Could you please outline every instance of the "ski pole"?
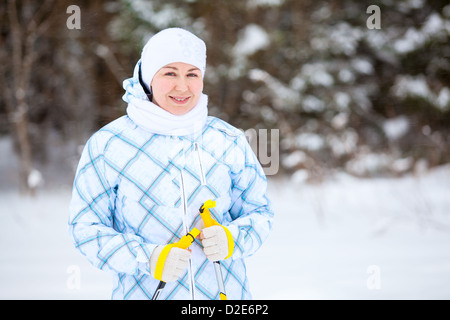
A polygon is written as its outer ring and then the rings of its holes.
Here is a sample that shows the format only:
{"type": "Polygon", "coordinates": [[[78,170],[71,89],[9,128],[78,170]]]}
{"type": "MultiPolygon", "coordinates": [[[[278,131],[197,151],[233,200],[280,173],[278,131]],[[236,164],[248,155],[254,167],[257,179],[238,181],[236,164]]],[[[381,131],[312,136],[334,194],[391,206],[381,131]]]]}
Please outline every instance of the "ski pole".
{"type": "MultiPolygon", "coordinates": [[[[154,275],[156,279],[161,279],[164,263],[171,248],[175,247],[183,249],[187,249],[195,240],[196,237],[200,234],[200,230],[194,227],[191,231],[181,238],[178,242],[171,244],[165,246],[161,252],[159,257],[157,263],[155,270],[155,275],[154,275]]],[[[160,280],[159,284],[153,296],[152,300],[157,300],[164,288],[167,282],[160,280]]]]}
{"type": "MultiPolygon", "coordinates": [[[[217,223],[211,216],[209,209],[215,207],[215,201],[209,200],[207,200],[201,207],[199,211],[205,226],[205,227],[209,227],[214,225],[218,225],[218,221],[217,223]]],[[[221,270],[221,265],[220,261],[214,261],[213,263],[215,271],[220,294],[220,300],[227,300],[227,299],[224,282],[221,270]]]]}

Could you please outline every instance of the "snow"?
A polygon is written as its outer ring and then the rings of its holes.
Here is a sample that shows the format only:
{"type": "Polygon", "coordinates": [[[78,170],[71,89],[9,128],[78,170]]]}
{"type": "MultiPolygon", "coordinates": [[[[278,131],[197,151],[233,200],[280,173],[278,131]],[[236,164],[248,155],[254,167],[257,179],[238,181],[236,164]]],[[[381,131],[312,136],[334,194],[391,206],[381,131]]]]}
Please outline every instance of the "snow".
{"type": "Polygon", "coordinates": [[[428,17],[421,29],[417,29],[412,27],[408,28],[408,29],[402,38],[397,39],[394,43],[394,49],[400,54],[405,54],[415,50],[422,46],[426,43],[431,40],[439,40],[446,41],[450,27],[450,22],[446,20],[442,19],[440,15],[436,13],[431,13],[428,17]]]}
{"type": "Polygon", "coordinates": [[[234,48],[234,54],[238,56],[242,55],[247,56],[254,54],[256,51],[261,50],[268,46],[269,42],[268,34],[266,32],[263,28],[255,24],[249,24],[240,32],[239,39],[234,48]]]}
{"type": "Polygon", "coordinates": [[[249,79],[256,82],[259,81],[264,82],[267,86],[269,95],[273,98],[272,102],[273,106],[276,110],[287,110],[292,109],[292,106],[296,104],[301,98],[300,93],[295,89],[291,88],[287,86],[277,79],[273,77],[267,72],[263,70],[259,69],[251,69],[248,73],[249,79]]]}
{"type": "Polygon", "coordinates": [[[423,98],[427,100],[443,112],[447,111],[450,107],[450,89],[446,87],[441,88],[438,94],[434,93],[430,88],[424,76],[422,75],[415,77],[407,75],[405,76],[400,75],[396,77],[395,83],[392,89],[395,95],[401,98],[412,97],[419,97],[423,98]]]}
{"type": "Polygon", "coordinates": [[[288,184],[280,182],[272,182],[270,190],[276,213],[274,229],[268,241],[253,258],[248,259],[248,272],[255,299],[450,299],[450,166],[446,166],[420,177],[411,176],[400,179],[372,179],[362,180],[343,175],[322,185],[288,184]]]}
{"type": "Polygon", "coordinates": [[[405,135],[408,131],[410,126],[408,120],[406,116],[399,116],[391,119],[387,119],[383,124],[383,129],[386,135],[389,139],[394,140],[398,139],[405,135]]]}
{"type": "Polygon", "coordinates": [[[344,54],[350,56],[354,55],[356,51],[359,41],[364,35],[363,31],[358,28],[355,28],[346,22],[340,22],[335,25],[328,27],[327,33],[328,43],[325,47],[333,53],[336,54],[344,54]]]}
{"type": "MultiPolygon", "coordinates": [[[[344,112],[341,112],[334,116],[331,121],[331,125],[336,129],[343,129],[345,128],[347,124],[349,119],[349,115],[348,114],[344,112]]],[[[340,99],[336,94],[335,96],[337,105],[339,105],[343,100],[340,99]]]]}
{"type": "MultiPolygon", "coordinates": [[[[269,177],[269,193],[276,213],[274,227],[270,237],[261,249],[247,261],[250,284],[254,299],[450,299],[450,164],[419,175],[393,179],[358,179],[341,173],[322,184],[306,184],[303,179],[292,177],[292,180],[269,177]]],[[[11,190],[0,192],[0,221],[2,228],[0,235],[0,299],[110,299],[112,286],[110,274],[94,269],[73,246],[69,238],[67,228],[68,205],[71,193],[67,187],[56,190],[41,190],[35,198],[25,198],[11,190]]]]}
{"type": "Polygon", "coordinates": [[[353,72],[347,69],[341,69],[338,74],[338,77],[340,81],[346,83],[350,83],[354,81],[355,80],[355,76],[353,72]]]}
{"type": "Polygon", "coordinates": [[[299,134],[296,136],[297,145],[300,149],[304,149],[312,151],[317,150],[319,150],[324,146],[325,142],[324,138],[320,135],[315,133],[307,132],[303,132],[299,134]]]}
{"type": "Polygon", "coordinates": [[[359,138],[357,133],[353,129],[348,129],[341,134],[337,135],[331,134],[327,136],[327,140],[328,144],[332,151],[334,155],[339,157],[346,154],[350,154],[354,153],[357,149],[357,143],[359,138]]]}
{"type": "Polygon", "coordinates": [[[396,159],[390,154],[379,152],[375,153],[370,151],[367,147],[361,147],[355,157],[354,157],[346,163],[346,167],[347,171],[359,176],[363,176],[368,175],[368,176],[375,175],[381,172],[387,171],[396,159]]]}
{"type": "Polygon", "coordinates": [[[419,31],[414,28],[409,28],[406,33],[404,37],[399,39],[394,43],[394,47],[397,52],[400,53],[406,53],[414,50],[421,45],[424,40],[423,36],[419,31]]]}
{"type": "Polygon", "coordinates": [[[326,71],[326,66],[322,64],[318,63],[311,63],[303,65],[302,69],[300,74],[303,79],[308,79],[313,86],[320,86],[329,87],[333,85],[334,83],[333,77],[326,71]]]}
{"type": "Polygon", "coordinates": [[[287,156],[282,160],[284,167],[288,168],[292,168],[304,162],[305,161],[307,157],[305,153],[304,152],[300,150],[296,150],[287,156]]]}
{"type": "Polygon", "coordinates": [[[354,70],[362,74],[364,74],[368,75],[373,74],[374,70],[374,69],[371,63],[365,59],[357,58],[356,58],[351,61],[351,64],[354,70]]]}
{"type": "Polygon", "coordinates": [[[408,12],[412,9],[418,9],[422,8],[424,4],[424,0],[407,0],[399,3],[398,6],[400,10],[408,12]]]}
{"type": "Polygon", "coordinates": [[[41,172],[33,168],[28,176],[28,181],[27,179],[28,186],[32,189],[36,188],[37,187],[43,183],[43,178],[41,172]]]}
{"type": "Polygon", "coordinates": [[[275,6],[279,6],[283,4],[284,0],[248,0],[246,3],[249,8],[252,8],[262,6],[270,6],[274,7],[275,6]]]}
{"type": "Polygon", "coordinates": [[[395,94],[399,97],[404,98],[408,96],[418,96],[426,98],[432,94],[424,76],[420,75],[416,77],[411,76],[397,76],[396,81],[393,88],[395,90],[395,94]]]}
{"type": "Polygon", "coordinates": [[[69,238],[67,225],[68,213],[68,203],[70,199],[70,190],[64,189],[56,191],[43,191],[34,198],[23,197],[12,191],[1,191],[0,196],[0,205],[1,209],[0,220],[3,229],[0,235],[0,299],[109,299],[112,290],[111,277],[107,274],[91,267],[87,261],[73,246],[69,238]],[[74,271],[79,270],[79,290],[74,285],[74,271]]]}
{"type": "Polygon", "coordinates": [[[128,2],[134,12],[139,15],[142,20],[148,22],[152,24],[159,29],[163,29],[165,28],[172,27],[175,21],[177,25],[184,24],[189,25],[190,21],[185,12],[180,8],[175,7],[171,4],[165,4],[159,7],[150,1],[138,0],[133,0],[128,2]]]}
{"type": "Polygon", "coordinates": [[[445,111],[450,108],[450,89],[446,87],[443,87],[440,91],[438,96],[436,99],[437,106],[443,111],[445,111]]]}
{"type": "Polygon", "coordinates": [[[305,95],[305,96],[302,101],[302,106],[304,111],[313,113],[314,112],[322,112],[325,110],[326,106],[324,101],[320,99],[313,95],[305,95]]]}

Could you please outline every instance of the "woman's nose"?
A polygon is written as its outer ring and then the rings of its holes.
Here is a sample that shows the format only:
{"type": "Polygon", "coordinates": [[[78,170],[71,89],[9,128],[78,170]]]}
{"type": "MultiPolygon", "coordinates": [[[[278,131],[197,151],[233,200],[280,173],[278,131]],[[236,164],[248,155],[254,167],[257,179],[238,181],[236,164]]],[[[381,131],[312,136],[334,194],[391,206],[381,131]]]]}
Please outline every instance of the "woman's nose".
{"type": "Polygon", "coordinates": [[[183,92],[188,90],[188,86],[187,81],[184,77],[179,77],[176,81],[175,85],[175,89],[178,91],[183,92]]]}

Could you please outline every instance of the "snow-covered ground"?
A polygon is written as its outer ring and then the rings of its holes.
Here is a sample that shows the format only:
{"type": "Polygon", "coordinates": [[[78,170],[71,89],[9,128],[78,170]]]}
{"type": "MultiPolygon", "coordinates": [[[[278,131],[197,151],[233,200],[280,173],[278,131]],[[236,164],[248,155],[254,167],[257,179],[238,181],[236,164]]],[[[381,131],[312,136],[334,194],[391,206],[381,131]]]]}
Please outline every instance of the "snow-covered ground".
{"type": "Polygon", "coordinates": [[[419,177],[411,176],[399,179],[357,179],[344,175],[324,184],[315,186],[271,183],[271,190],[276,216],[273,232],[266,244],[254,257],[248,260],[248,271],[255,299],[450,299],[450,166],[446,165],[419,177]]]}
{"type": "MultiPolygon", "coordinates": [[[[450,165],[446,165],[419,177],[413,176],[397,179],[356,179],[342,174],[320,185],[301,184],[284,180],[269,180],[270,194],[276,214],[273,232],[263,247],[247,261],[251,288],[255,299],[450,299],[450,165]]],[[[112,287],[110,275],[95,269],[73,248],[67,233],[67,219],[70,190],[63,188],[59,190],[43,191],[34,199],[24,198],[14,192],[0,191],[0,283],[0,299],[109,299],[112,287]]]]}

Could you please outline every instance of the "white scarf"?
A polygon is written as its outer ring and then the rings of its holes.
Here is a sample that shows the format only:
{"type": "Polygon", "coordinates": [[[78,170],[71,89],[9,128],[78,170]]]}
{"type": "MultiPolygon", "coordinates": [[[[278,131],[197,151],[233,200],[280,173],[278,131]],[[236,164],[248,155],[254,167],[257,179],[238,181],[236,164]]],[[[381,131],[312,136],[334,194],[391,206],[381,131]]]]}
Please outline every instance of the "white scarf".
{"type": "Polygon", "coordinates": [[[202,94],[196,106],[186,114],[180,115],[174,115],[165,110],[148,100],[144,100],[136,97],[131,98],[128,103],[127,112],[128,116],[139,126],[151,132],[156,134],[178,136],[182,136],[201,133],[207,118],[208,112],[207,106],[208,102],[208,98],[206,94],[202,94]]]}

